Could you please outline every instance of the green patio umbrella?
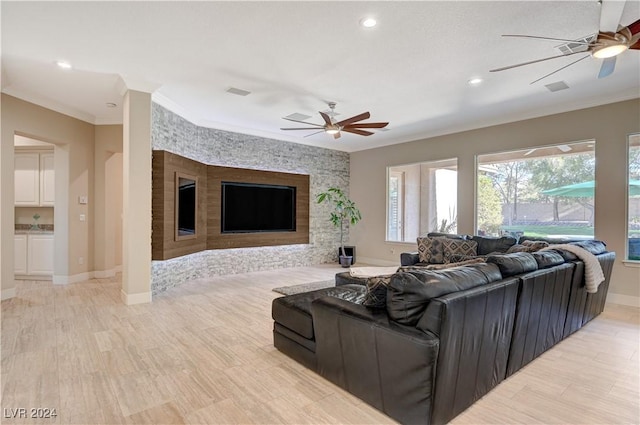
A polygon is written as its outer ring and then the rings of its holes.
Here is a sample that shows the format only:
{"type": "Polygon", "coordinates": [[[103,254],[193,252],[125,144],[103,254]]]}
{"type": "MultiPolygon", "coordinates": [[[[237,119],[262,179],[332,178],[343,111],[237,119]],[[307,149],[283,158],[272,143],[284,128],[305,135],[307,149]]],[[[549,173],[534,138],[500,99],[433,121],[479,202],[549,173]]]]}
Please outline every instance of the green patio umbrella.
{"type": "MultiPolygon", "coordinates": [[[[549,196],[578,197],[582,197],[586,198],[594,196],[595,181],[587,181],[585,182],[572,184],[542,191],[541,193],[549,196]]],[[[640,195],[640,180],[629,180],[629,188],[631,197],[640,195]]]]}

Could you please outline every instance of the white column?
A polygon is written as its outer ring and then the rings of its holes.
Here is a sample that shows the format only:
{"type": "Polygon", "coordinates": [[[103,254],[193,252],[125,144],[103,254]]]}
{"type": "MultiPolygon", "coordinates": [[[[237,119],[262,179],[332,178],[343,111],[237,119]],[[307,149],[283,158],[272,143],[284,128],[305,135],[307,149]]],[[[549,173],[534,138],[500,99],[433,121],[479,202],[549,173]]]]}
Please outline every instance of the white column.
{"type": "Polygon", "coordinates": [[[123,137],[123,269],[122,300],[126,305],[151,302],[151,296],[151,134],[151,94],[130,90],[124,96],[123,137]]]}

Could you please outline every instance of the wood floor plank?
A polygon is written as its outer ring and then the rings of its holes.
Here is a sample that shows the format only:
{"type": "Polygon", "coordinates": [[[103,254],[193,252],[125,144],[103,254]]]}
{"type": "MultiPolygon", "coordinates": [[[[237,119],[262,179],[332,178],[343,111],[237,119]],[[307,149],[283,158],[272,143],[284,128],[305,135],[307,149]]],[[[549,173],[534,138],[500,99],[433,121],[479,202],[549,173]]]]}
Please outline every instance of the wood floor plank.
{"type": "MultiPolygon", "coordinates": [[[[395,423],[391,419],[273,348],[271,303],[278,295],[271,288],[330,279],[343,269],[331,264],[212,277],[186,283],[156,296],[150,304],[126,306],[121,303],[119,279],[97,279],[69,285],[54,285],[50,282],[19,281],[15,298],[1,302],[1,352],[2,408],[35,407],[57,408],[58,416],[48,421],[4,418],[2,423],[77,424],[366,424],[395,423]]],[[[609,304],[600,316],[523,368],[453,420],[453,424],[549,424],[640,423],[640,376],[638,356],[640,345],[640,309],[609,304]]]]}

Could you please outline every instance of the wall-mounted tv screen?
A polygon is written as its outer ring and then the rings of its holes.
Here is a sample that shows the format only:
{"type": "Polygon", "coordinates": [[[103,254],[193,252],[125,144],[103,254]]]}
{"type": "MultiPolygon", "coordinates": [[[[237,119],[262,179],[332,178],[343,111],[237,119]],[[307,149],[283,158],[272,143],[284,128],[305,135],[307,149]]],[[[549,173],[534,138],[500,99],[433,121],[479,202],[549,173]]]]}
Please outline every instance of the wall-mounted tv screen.
{"type": "Polygon", "coordinates": [[[192,179],[176,173],[176,186],[177,190],[176,195],[176,240],[196,235],[196,205],[197,204],[196,183],[195,177],[192,179]]]}
{"type": "Polygon", "coordinates": [[[222,182],[221,192],[222,196],[221,233],[281,232],[296,232],[296,187],[248,183],[222,182]]]}

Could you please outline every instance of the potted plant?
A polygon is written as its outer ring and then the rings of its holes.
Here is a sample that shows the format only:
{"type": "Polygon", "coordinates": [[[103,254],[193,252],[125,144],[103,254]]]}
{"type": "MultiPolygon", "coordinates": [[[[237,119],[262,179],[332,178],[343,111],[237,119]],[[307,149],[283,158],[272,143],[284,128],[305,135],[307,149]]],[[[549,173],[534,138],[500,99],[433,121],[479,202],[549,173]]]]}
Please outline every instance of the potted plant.
{"type": "Polygon", "coordinates": [[[336,228],[340,228],[340,263],[342,267],[349,267],[352,263],[353,257],[346,255],[344,244],[344,228],[346,223],[354,225],[361,220],[361,213],[352,200],[348,199],[343,190],[335,187],[331,187],[324,192],[318,194],[316,198],[318,204],[325,202],[332,204],[333,210],[330,216],[330,220],[336,228]]]}

